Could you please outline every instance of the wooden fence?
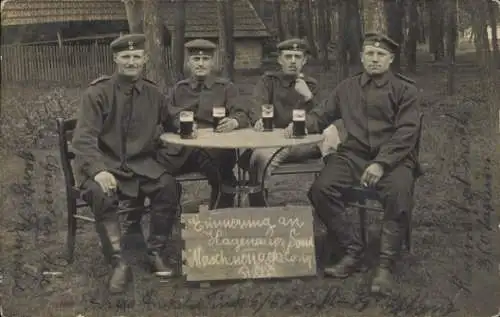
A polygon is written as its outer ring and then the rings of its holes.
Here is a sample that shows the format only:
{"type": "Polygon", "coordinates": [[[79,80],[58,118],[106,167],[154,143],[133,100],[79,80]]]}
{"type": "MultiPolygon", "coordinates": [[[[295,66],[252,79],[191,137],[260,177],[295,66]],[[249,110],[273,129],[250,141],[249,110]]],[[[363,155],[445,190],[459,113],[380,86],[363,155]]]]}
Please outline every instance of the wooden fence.
{"type": "MultiPolygon", "coordinates": [[[[80,45],[67,45],[60,47],[56,45],[16,46],[2,46],[0,50],[1,54],[1,72],[2,82],[46,82],[75,83],[87,83],[104,74],[112,74],[114,70],[114,64],[111,51],[108,45],[100,44],[80,45]]],[[[169,56],[171,50],[167,49],[166,55],[169,56]]]]}

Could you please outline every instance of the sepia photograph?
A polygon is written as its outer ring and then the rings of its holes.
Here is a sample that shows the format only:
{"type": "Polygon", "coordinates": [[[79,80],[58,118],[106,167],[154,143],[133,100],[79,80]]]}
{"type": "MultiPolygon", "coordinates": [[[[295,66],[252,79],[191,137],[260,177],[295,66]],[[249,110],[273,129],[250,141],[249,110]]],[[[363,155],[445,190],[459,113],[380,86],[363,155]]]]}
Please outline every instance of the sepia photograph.
{"type": "Polygon", "coordinates": [[[0,187],[0,317],[500,317],[500,0],[1,0],[0,187]]]}

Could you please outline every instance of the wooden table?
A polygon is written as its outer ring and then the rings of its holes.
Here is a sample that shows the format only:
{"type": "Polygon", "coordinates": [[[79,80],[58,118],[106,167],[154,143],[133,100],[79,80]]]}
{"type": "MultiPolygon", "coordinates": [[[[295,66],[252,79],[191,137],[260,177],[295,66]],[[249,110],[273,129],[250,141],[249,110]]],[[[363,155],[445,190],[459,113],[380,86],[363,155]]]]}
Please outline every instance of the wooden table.
{"type": "MultiPolygon", "coordinates": [[[[175,144],[202,149],[216,148],[221,149],[235,149],[237,157],[240,158],[240,149],[257,148],[279,148],[278,152],[288,147],[317,143],[323,140],[323,134],[310,134],[300,138],[284,138],[284,129],[275,129],[269,132],[258,132],[250,128],[244,129],[239,129],[226,133],[215,133],[211,127],[206,129],[199,129],[197,138],[193,139],[181,139],[180,134],[170,133],[166,133],[160,136],[161,140],[165,142],[175,144]]],[[[249,186],[246,181],[239,168],[238,170],[237,183],[236,188],[228,189],[224,186],[220,186],[221,189],[217,195],[217,201],[219,200],[221,191],[233,193],[237,194],[237,206],[241,208],[241,195],[259,191],[261,190],[261,186],[249,186]]],[[[268,164],[273,160],[271,159],[268,164]]]]}

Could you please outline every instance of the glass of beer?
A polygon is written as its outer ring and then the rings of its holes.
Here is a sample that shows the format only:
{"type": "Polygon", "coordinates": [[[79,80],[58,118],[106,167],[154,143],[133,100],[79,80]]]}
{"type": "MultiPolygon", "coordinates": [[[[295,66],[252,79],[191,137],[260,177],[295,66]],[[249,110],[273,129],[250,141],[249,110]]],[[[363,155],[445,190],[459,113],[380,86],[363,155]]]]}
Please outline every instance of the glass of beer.
{"type": "Polygon", "coordinates": [[[181,139],[189,139],[193,138],[194,113],[191,111],[181,111],[180,114],[180,135],[181,139]]]}
{"type": "Polygon", "coordinates": [[[213,121],[213,131],[215,132],[217,127],[222,119],[226,116],[226,108],[222,106],[214,106],[213,109],[212,113],[213,121]]]}
{"type": "Polygon", "coordinates": [[[306,134],[305,127],[306,111],[302,109],[294,109],[293,112],[293,119],[292,117],[293,123],[293,137],[297,138],[301,138],[305,136],[306,134]]]}
{"type": "Polygon", "coordinates": [[[272,104],[266,104],[261,106],[261,115],[263,123],[263,131],[273,131],[274,108],[272,104]]]}

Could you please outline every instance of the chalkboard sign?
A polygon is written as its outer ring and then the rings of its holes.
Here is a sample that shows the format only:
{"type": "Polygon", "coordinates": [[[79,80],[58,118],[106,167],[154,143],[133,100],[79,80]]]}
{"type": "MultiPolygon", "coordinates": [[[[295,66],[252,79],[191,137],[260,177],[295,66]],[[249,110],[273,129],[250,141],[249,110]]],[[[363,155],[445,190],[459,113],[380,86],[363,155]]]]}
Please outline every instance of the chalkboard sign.
{"type": "Polygon", "coordinates": [[[316,264],[312,209],[305,206],[287,206],[283,207],[223,209],[214,211],[209,211],[201,206],[199,214],[182,214],[184,248],[183,253],[183,273],[188,281],[210,281],[236,279],[251,279],[285,277],[316,275],[316,264]]]}

